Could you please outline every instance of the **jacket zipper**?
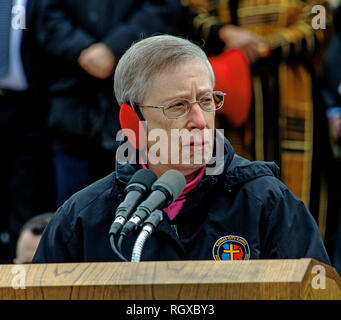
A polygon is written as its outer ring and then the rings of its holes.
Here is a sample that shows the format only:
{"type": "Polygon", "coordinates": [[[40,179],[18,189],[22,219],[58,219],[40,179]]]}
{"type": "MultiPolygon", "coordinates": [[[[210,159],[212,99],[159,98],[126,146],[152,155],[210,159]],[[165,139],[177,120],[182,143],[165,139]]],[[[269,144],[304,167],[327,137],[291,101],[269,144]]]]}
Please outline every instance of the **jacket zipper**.
{"type": "Polygon", "coordinates": [[[171,226],[175,232],[178,238],[180,239],[178,232],[178,226],[174,224],[171,225],[171,226]]]}

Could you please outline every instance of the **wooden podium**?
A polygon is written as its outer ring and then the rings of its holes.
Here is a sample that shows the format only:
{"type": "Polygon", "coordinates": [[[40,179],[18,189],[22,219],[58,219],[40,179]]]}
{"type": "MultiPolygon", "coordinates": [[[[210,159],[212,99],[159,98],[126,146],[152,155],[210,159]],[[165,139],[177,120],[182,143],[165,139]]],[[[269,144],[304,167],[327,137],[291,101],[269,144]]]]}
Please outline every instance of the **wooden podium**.
{"type": "Polygon", "coordinates": [[[2,265],[0,269],[0,299],[61,300],[107,299],[122,300],[197,300],[254,299],[341,299],[341,280],[335,269],[312,259],[301,259],[297,260],[258,260],[225,262],[207,261],[184,261],[123,263],[74,263],[52,264],[2,265]]]}

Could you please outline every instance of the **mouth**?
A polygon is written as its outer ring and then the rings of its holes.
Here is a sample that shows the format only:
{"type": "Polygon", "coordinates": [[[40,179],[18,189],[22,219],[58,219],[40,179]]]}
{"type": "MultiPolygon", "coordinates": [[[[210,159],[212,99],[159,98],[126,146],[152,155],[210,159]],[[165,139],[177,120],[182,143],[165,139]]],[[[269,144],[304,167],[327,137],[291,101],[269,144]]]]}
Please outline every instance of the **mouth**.
{"type": "Polygon", "coordinates": [[[209,146],[209,142],[207,141],[203,141],[199,143],[197,142],[192,142],[188,145],[186,146],[190,148],[190,150],[200,150],[205,149],[209,146]]]}

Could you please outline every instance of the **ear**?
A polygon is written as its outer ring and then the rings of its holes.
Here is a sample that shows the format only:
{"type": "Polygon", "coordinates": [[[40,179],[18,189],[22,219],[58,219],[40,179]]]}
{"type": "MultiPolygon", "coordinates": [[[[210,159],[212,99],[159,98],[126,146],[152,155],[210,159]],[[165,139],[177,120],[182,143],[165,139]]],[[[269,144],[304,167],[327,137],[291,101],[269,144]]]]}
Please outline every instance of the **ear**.
{"type": "Polygon", "coordinates": [[[142,150],[146,147],[147,138],[146,129],[142,123],[143,119],[140,118],[133,108],[126,104],[122,104],[120,111],[119,118],[122,129],[128,140],[133,146],[135,149],[142,150]]]}

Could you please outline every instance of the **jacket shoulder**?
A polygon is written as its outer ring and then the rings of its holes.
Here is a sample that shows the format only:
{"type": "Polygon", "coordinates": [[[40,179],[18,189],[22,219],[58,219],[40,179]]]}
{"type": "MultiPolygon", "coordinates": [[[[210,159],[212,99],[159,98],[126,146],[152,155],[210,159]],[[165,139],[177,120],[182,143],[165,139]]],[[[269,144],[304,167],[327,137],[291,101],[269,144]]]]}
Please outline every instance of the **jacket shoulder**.
{"type": "Polygon", "coordinates": [[[278,178],[280,175],[280,170],[278,166],[273,162],[251,161],[237,155],[234,156],[229,166],[225,170],[224,175],[225,184],[230,187],[244,184],[250,181],[257,180],[258,183],[260,177],[271,177],[276,179],[272,181],[279,181],[278,178]]]}
{"type": "Polygon", "coordinates": [[[273,205],[281,199],[288,197],[300,201],[294,194],[292,194],[285,184],[279,179],[280,173],[280,169],[274,162],[250,161],[242,157],[235,155],[231,163],[225,172],[224,185],[224,189],[230,192],[235,191],[241,191],[245,193],[248,198],[252,198],[259,201],[268,207],[273,205]]]}
{"type": "Polygon", "coordinates": [[[95,182],[74,194],[62,205],[64,213],[69,216],[72,212],[79,214],[86,209],[91,206],[96,206],[101,205],[102,202],[107,200],[112,197],[113,188],[114,182],[114,177],[115,173],[114,172],[95,182]]]}

